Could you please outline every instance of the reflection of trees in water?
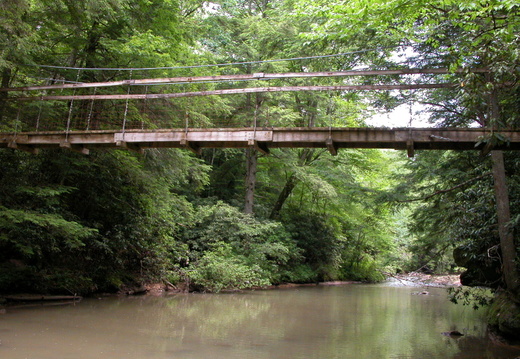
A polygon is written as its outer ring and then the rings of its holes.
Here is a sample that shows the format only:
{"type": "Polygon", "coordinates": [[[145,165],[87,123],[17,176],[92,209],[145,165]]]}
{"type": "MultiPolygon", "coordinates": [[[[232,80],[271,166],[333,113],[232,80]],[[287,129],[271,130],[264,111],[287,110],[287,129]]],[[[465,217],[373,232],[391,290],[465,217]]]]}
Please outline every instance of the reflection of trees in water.
{"type": "MultiPolygon", "coordinates": [[[[433,328],[450,328],[449,322],[441,313],[446,313],[447,307],[443,290],[429,298],[412,296],[408,291],[365,287],[352,288],[354,295],[337,295],[334,290],[312,288],[267,292],[209,295],[191,295],[168,300],[168,315],[163,315],[170,335],[190,342],[197,341],[208,344],[220,341],[239,347],[259,346],[267,351],[281,353],[291,348],[292,355],[318,355],[322,357],[340,356],[349,357],[355,352],[361,357],[388,357],[396,354],[413,356],[428,353],[435,357],[443,338],[433,328]]],[[[456,346],[448,352],[458,352],[456,346]]]]}
{"type": "Polygon", "coordinates": [[[452,359],[473,359],[477,357],[480,358],[515,358],[520,356],[520,347],[515,348],[511,346],[495,344],[490,340],[483,340],[482,338],[471,336],[464,336],[457,338],[445,338],[448,341],[459,348],[459,352],[452,357],[452,359]]]}
{"type": "MultiPolygon", "coordinates": [[[[97,318],[96,325],[100,328],[110,328],[110,333],[106,337],[112,337],[111,341],[117,342],[116,337],[125,337],[129,342],[140,343],[145,343],[150,346],[148,354],[152,358],[152,352],[165,353],[176,353],[183,350],[190,352],[201,352],[215,345],[235,346],[243,342],[250,346],[251,339],[257,329],[258,318],[269,311],[270,307],[269,299],[261,296],[256,296],[246,293],[213,295],[209,294],[182,294],[169,297],[131,297],[119,299],[110,298],[104,301],[92,305],[93,312],[88,311],[91,316],[97,318]]],[[[269,334],[277,338],[281,333],[275,331],[269,334]]],[[[85,312],[80,317],[84,318],[85,312]]]]}
{"type": "Polygon", "coordinates": [[[271,305],[268,299],[261,296],[252,296],[247,293],[235,293],[231,294],[192,294],[168,300],[169,318],[163,315],[163,319],[167,319],[172,329],[179,330],[178,326],[181,324],[184,332],[188,329],[192,334],[197,333],[197,336],[212,339],[223,338],[229,335],[240,337],[241,330],[248,327],[251,323],[256,322],[261,315],[269,311],[271,305]]]}
{"type": "Polygon", "coordinates": [[[135,342],[136,350],[146,349],[149,357],[163,358],[170,354],[181,353],[184,358],[197,358],[216,355],[232,358],[270,358],[274,357],[309,358],[390,358],[394,357],[470,358],[493,349],[485,343],[480,343],[478,338],[482,333],[479,316],[468,308],[449,303],[443,290],[431,290],[429,295],[412,295],[413,290],[360,285],[332,288],[318,287],[222,294],[182,294],[169,297],[144,297],[119,300],[110,299],[100,306],[95,304],[74,321],[87,320],[96,316],[96,326],[109,329],[106,339],[113,343],[124,337],[126,343],[135,342]],[[443,336],[441,331],[458,330],[467,334],[457,340],[443,336]]]}
{"type": "Polygon", "coordinates": [[[439,351],[455,354],[461,350],[453,339],[442,337],[439,328],[462,331],[462,322],[452,323],[449,318],[458,308],[447,301],[445,291],[439,290],[427,296],[412,296],[409,291],[398,289],[394,290],[363,286],[344,288],[339,295],[334,288],[303,288],[290,290],[212,295],[195,294],[166,299],[168,303],[160,315],[162,333],[185,343],[199,343],[203,345],[231,345],[235,348],[247,349],[258,354],[266,352],[276,355],[291,350],[291,356],[352,357],[352,353],[357,353],[358,357],[390,357],[397,354],[412,357],[438,357],[439,351]]]}

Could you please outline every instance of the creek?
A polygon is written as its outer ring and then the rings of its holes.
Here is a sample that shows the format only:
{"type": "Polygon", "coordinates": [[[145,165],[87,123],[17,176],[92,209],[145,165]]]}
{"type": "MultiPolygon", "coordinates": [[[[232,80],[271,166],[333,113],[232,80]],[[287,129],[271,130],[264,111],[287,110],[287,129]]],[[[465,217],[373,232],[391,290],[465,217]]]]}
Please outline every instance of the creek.
{"type": "Polygon", "coordinates": [[[9,307],[6,313],[0,316],[0,358],[13,359],[75,359],[126,358],[179,359],[222,358],[230,359],[295,358],[315,359],[344,358],[516,358],[520,353],[509,347],[494,345],[487,338],[483,311],[475,311],[469,307],[450,303],[445,288],[427,288],[428,294],[420,294],[424,289],[418,288],[355,284],[339,286],[318,286],[271,290],[263,290],[216,294],[180,294],[163,296],[117,297],[89,298],[75,304],[52,306],[9,307]],[[455,329],[465,336],[453,337],[442,334],[455,329]]]}

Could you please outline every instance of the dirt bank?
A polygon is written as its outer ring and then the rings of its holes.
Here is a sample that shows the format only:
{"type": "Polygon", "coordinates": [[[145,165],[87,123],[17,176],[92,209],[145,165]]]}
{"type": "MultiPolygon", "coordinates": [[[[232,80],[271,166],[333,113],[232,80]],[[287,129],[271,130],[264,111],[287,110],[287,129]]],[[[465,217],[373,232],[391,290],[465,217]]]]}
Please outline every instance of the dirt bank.
{"type": "MultiPolygon", "coordinates": [[[[394,275],[387,275],[388,279],[393,285],[400,286],[423,287],[451,287],[460,286],[459,274],[449,275],[431,275],[413,272],[413,273],[394,275]]],[[[163,284],[150,284],[140,287],[140,290],[126,290],[121,292],[121,294],[133,295],[138,294],[159,295],[185,293],[189,291],[188,286],[184,283],[177,284],[176,286],[163,284]]],[[[301,287],[324,286],[334,286],[354,284],[358,284],[363,283],[356,281],[327,281],[329,282],[311,283],[286,283],[259,288],[250,288],[266,290],[273,289],[283,289],[301,287]]],[[[233,292],[238,290],[225,290],[222,292],[233,292]]]]}

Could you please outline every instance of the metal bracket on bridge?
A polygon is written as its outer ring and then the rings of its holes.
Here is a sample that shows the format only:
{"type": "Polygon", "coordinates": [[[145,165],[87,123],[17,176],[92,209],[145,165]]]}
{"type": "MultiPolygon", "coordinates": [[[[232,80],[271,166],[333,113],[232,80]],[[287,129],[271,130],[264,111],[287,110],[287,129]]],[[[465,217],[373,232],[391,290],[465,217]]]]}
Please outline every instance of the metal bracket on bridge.
{"type": "Polygon", "coordinates": [[[89,149],[82,145],[76,145],[72,144],[69,142],[61,142],[59,145],[60,148],[66,148],[72,151],[86,155],[89,155],[90,151],[89,149]]]}
{"type": "Polygon", "coordinates": [[[332,156],[337,156],[338,152],[338,148],[336,144],[334,142],[331,136],[326,141],[326,146],[332,156]]]}
{"type": "Polygon", "coordinates": [[[413,156],[414,158],[415,150],[414,145],[414,141],[412,139],[408,139],[406,143],[407,153],[408,157],[412,158],[413,156]]]}
{"type": "Polygon", "coordinates": [[[266,155],[268,155],[270,154],[270,150],[267,145],[267,143],[262,143],[254,139],[248,139],[248,146],[252,147],[258,151],[266,155]]]}
{"type": "Polygon", "coordinates": [[[194,143],[187,140],[186,135],[184,135],[183,138],[180,139],[180,145],[185,148],[200,156],[202,153],[202,149],[194,143]]]}
{"type": "Polygon", "coordinates": [[[126,141],[116,141],[116,145],[117,147],[125,149],[136,152],[140,154],[142,154],[144,153],[144,149],[138,145],[130,143],[126,141]]]}
{"type": "Polygon", "coordinates": [[[7,147],[10,148],[19,150],[33,154],[35,154],[35,155],[39,153],[39,149],[34,147],[28,146],[23,144],[19,144],[14,141],[12,141],[8,143],[7,147]]]}

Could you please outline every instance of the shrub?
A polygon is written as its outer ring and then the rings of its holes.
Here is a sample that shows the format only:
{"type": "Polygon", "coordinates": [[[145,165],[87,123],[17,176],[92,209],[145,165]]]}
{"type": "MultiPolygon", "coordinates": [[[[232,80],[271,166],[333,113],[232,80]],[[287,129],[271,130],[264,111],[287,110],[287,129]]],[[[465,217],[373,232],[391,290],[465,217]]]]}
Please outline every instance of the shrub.
{"type": "Polygon", "coordinates": [[[197,290],[208,292],[218,292],[224,289],[240,289],[270,285],[266,272],[261,269],[257,264],[248,264],[246,258],[236,255],[229,244],[223,243],[219,243],[217,247],[213,250],[205,253],[200,260],[195,263],[189,273],[190,280],[197,290]]]}

